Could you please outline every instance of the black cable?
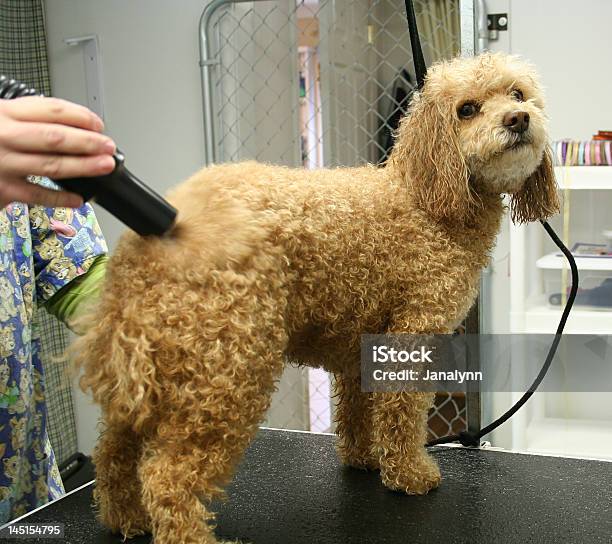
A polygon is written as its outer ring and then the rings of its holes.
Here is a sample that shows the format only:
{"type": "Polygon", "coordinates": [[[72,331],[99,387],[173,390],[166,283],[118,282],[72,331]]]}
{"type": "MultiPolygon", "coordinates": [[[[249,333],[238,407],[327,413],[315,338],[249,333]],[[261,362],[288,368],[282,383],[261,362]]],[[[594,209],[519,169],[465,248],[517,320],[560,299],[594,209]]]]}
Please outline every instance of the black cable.
{"type": "Polygon", "coordinates": [[[5,99],[12,99],[17,97],[30,96],[34,96],[38,94],[36,90],[27,86],[27,85],[4,75],[0,75],[0,98],[5,99]]]}
{"type": "Polygon", "coordinates": [[[421,89],[423,87],[425,78],[427,72],[427,68],[425,63],[419,36],[417,23],[413,4],[411,0],[405,0],[406,14],[408,23],[409,33],[414,64],[416,75],[417,89],[421,89]]]}
{"type": "Polygon", "coordinates": [[[511,418],[531,397],[543,380],[550,367],[555,354],[577,293],[579,281],[578,269],[574,257],[570,251],[563,243],[547,221],[541,220],[542,225],[552,240],[562,252],[568,261],[570,266],[572,279],[570,292],[560,320],[552,343],[544,363],[538,375],[528,390],[513,406],[497,419],[476,433],[464,432],[433,440],[427,443],[427,447],[458,441],[463,445],[476,447],[480,446],[480,439],[494,430],[511,418]]]}

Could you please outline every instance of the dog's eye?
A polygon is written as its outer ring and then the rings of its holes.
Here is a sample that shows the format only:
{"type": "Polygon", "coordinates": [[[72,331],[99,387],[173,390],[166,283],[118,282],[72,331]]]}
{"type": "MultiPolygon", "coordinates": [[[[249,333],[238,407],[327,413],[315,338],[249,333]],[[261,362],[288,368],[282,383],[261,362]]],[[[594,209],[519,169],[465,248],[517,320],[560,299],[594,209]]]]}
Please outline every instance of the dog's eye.
{"type": "Polygon", "coordinates": [[[520,102],[524,101],[524,96],[522,91],[518,89],[516,89],[511,92],[511,96],[515,99],[520,102]]]}
{"type": "Polygon", "coordinates": [[[468,119],[474,116],[479,110],[478,105],[472,102],[467,102],[460,106],[458,110],[458,115],[464,119],[468,119]]]}

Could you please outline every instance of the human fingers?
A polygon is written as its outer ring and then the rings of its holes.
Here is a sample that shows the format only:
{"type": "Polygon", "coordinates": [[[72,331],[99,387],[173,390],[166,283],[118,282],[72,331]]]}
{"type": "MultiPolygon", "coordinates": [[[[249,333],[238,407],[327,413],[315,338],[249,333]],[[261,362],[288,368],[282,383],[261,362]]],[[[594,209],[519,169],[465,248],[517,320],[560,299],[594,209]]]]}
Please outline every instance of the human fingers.
{"type": "Polygon", "coordinates": [[[30,122],[55,123],[101,132],[104,128],[103,122],[94,112],[83,106],[61,99],[49,97],[30,96],[11,100],[0,100],[0,113],[8,116],[15,120],[30,122]]]}
{"type": "Polygon", "coordinates": [[[39,152],[59,154],[88,155],[106,154],[111,155],[117,150],[113,141],[108,137],[93,131],[52,123],[26,122],[7,122],[0,126],[0,148],[9,149],[25,152],[39,152]]]}
{"type": "Polygon", "coordinates": [[[105,175],[111,173],[115,166],[115,161],[111,155],[102,155],[80,156],[51,154],[8,152],[2,158],[2,172],[13,177],[24,177],[28,175],[37,175],[47,177],[54,180],[59,180],[67,178],[87,177],[105,175]]]}

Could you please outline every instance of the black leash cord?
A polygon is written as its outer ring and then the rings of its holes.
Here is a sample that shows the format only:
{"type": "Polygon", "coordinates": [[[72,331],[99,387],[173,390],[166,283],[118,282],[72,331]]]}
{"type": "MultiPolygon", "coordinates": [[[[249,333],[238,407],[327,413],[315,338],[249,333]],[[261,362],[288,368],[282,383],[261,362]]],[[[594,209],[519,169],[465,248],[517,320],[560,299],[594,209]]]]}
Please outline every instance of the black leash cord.
{"type": "Polygon", "coordinates": [[[507,411],[497,419],[476,433],[471,433],[467,431],[433,440],[427,443],[427,447],[458,441],[465,446],[479,447],[480,439],[494,430],[511,418],[531,397],[543,380],[550,367],[555,354],[577,293],[579,281],[578,269],[573,255],[556,234],[548,222],[541,220],[542,225],[550,237],[567,259],[571,270],[571,288],[553,340],[542,368],[527,392],[507,411]]]}
{"type": "Polygon", "coordinates": [[[422,50],[414,8],[413,4],[411,0],[405,0],[406,13],[413,59],[416,75],[417,88],[421,89],[424,83],[427,70],[422,50]]]}
{"type": "MultiPolygon", "coordinates": [[[[467,431],[433,440],[426,444],[427,447],[458,441],[464,446],[479,447],[480,439],[494,430],[511,418],[531,397],[543,380],[551,365],[576,296],[579,281],[577,265],[573,256],[548,223],[542,219],[541,223],[550,237],[567,259],[570,266],[572,278],[571,289],[553,341],[541,370],[529,389],[510,409],[497,419],[476,433],[471,433],[467,431]]],[[[406,13],[418,89],[423,87],[427,70],[422,51],[414,8],[412,0],[405,0],[406,13]]]]}

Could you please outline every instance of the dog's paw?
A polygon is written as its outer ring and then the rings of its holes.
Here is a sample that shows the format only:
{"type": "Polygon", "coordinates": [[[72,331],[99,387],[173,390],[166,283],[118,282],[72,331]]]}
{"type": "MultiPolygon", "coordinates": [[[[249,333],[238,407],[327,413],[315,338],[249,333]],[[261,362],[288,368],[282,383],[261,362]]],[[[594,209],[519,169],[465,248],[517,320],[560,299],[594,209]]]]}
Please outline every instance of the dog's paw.
{"type": "Polygon", "coordinates": [[[113,532],[120,534],[125,538],[129,538],[152,532],[150,516],[144,508],[139,494],[140,490],[129,485],[119,488],[115,488],[111,494],[109,486],[99,484],[93,489],[94,509],[98,521],[113,532]]]}
{"type": "Polygon", "coordinates": [[[425,454],[416,461],[412,458],[406,464],[389,467],[385,467],[381,468],[381,475],[382,483],[388,488],[392,490],[402,492],[411,495],[423,495],[438,487],[441,480],[441,476],[439,468],[437,464],[432,458],[425,454]]]}
{"type": "Polygon", "coordinates": [[[374,456],[369,455],[357,456],[358,455],[348,456],[340,455],[341,462],[346,465],[359,470],[370,471],[375,471],[380,468],[379,464],[377,460],[374,456]]]}
{"type": "Polygon", "coordinates": [[[345,463],[352,468],[365,471],[376,471],[380,468],[377,462],[373,460],[364,460],[363,462],[355,461],[345,463]]]}
{"type": "Polygon", "coordinates": [[[372,471],[378,470],[380,467],[377,456],[368,448],[360,448],[353,445],[348,446],[341,441],[336,446],[337,454],[342,464],[361,470],[372,471]]]}
{"type": "Polygon", "coordinates": [[[124,541],[128,539],[147,534],[151,534],[152,529],[149,523],[134,523],[132,520],[116,523],[112,525],[101,520],[104,525],[114,533],[122,536],[124,541]]]}
{"type": "Polygon", "coordinates": [[[142,510],[138,508],[124,509],[112,509],[98,508],[97,517],[100,522],[114,533],[120,534],[126,539],[145,534],[150,533],[152,529],[149,516],[142,510]]]}

